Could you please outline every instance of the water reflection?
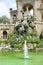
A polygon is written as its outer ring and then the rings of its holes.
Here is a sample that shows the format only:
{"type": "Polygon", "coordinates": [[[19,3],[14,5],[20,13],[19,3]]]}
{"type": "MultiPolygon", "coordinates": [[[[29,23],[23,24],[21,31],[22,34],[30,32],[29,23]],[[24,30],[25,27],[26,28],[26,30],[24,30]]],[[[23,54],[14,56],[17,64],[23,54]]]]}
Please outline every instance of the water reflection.
{"type": "Polygon", "coordinates": [[[24,65],[29,65],[29,64],[28,61],[29,63],[28,59],[24,59],[24,65]]]}

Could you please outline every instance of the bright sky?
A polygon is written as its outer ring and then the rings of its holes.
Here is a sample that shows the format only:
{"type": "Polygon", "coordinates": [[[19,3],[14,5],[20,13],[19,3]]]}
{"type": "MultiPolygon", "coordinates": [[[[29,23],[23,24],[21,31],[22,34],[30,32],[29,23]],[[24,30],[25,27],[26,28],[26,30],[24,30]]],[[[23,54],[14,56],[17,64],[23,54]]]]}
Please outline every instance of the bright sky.
{"type": "MultiPolygon", "coordinates": [[[[5,16],[10,17],[9,10],[11,8],[16,9],[16,0],[0,0],[0,16],[7,15],[5,16]]],[[[33,11],[31,9],[31,14],[33,14],[33,11]]]]}
{"type": "Polygon", "coordinates": [[[16,0],[0,0],[0,16],[7,15],[5,16],[10,17],[9,12],[10,7],[11,8],[16,9],[16,0]]]}

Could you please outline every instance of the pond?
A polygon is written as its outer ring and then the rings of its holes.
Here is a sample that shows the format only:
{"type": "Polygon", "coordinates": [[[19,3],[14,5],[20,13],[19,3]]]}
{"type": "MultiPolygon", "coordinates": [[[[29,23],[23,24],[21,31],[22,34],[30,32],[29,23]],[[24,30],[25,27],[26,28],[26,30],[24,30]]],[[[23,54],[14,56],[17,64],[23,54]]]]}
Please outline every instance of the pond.
{"type": "Polygon", "coordinates": [[[0,65],[43,65],[43,52],[29,52],[29,54],[30,58],[28,59],[23,59],[23,52],[0,52],[0,65]]]}

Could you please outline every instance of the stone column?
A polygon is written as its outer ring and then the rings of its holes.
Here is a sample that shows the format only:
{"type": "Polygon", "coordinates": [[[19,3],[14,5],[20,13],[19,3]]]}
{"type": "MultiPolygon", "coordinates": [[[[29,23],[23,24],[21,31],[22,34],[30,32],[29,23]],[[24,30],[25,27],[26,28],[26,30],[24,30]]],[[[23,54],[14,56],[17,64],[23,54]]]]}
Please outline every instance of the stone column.
{"type": "Polygon", "coordinates": [[[14,29],[13,20],[13,15],[12,8],[10,8],[10,20],[9,29],[9,33],[12,33],[14,29]]]}
{"type": "Polygon", "coordinates": [[[14,23],[13,22],[13,17],[12,12],[12,8],[10,8],[10,24],[14,23]]]}
{"type": "Polygon", "coordinates": [[[22,17],[22,13],[21,12],[22,8],[20,2],[20,0],[16,0],[17,6],[18,16],[18,20],[20,20],[21,22],[22,17]]]}
{"type": "Polygon", "coordinates": [[[38,9],[40,6],[40,2],[41,4],[40,0],[35,0],[34,5],[34,13],[35,17],[38,21],[36,22],[41,22],[38,20],[41,20],[41,14],[39,10],[38,9]]]}
{"type": "Polygon", "coordinates": [[[34,21],[36,24],[36,28],[38,35],[40,34],[41,30],[41,26],[39,25],[41,21],[41,14],[39,10],[37,9],[40,8],[41,0],[35,0],[34,3],[34,16],[35,20],[34,21]]]}

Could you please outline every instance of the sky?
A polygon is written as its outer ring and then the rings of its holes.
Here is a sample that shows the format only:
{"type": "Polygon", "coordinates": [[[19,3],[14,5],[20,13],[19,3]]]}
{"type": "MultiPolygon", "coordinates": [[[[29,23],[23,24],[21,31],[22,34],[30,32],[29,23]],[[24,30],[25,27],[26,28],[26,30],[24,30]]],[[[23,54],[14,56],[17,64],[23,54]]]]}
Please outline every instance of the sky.
{"type": "Polygon", "coordinates": [[[9,11],[11,11],[8,9],[13,8],[15,11],[16,9],[16,0],[0,0],[0,17],[4,15],[8,17],[10,17],[9,11]]]}
{"type": "MultiPolygon", "coordinates": [[[[15,9],[14,10],[18,9],[16,7],[16,0],[0,0],[0,17],[4,15],[8,17],[9,19],[10,17],[10,13],[9,15],[10,9],[11,8],[15,9]]],[[[33,11],[31,9],[31,13],[33,16],[33,11]]]]}

